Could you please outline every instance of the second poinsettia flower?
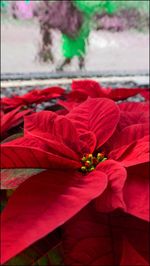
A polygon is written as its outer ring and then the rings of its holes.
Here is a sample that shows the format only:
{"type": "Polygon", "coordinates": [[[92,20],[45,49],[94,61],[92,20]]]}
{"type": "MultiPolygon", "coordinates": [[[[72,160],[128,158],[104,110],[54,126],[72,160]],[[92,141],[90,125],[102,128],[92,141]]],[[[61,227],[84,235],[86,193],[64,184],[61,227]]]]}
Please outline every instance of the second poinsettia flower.
{"type": "Polygon", "coordinates": [[[148,89],[136,88],[110,88],[112,87],[107,88],[103,87],[97,82],[93,80],[74,80],[71,85],[72,91],[65,95],[65,101],[61,100],[59,102],[60,105],[65,108],[66,113],[76,106],[85,101],[88,97],[95,98],[107,98],[111,99],[115,101],[124,100],[128,98],[133,96],[140,95],[146,100],[148,100],[149,91],[148,89]]]}
{"type": "Polygon", "coordinates": [[[2,110],[7,111],[7,112],[16,108],[20,106],[20,107],[24,106],[31,107],[33,103],[34,104],[38,104],[44,102],[49,101],[53,99],[59,98],[61,96],[65,93],[65,90],[63,88],[56,86],[54,87],[47,88],[41,89],[34,89],[23,95],[17,95],[10,98],[6,97],[2,98],[1,101],[2,110]]]}

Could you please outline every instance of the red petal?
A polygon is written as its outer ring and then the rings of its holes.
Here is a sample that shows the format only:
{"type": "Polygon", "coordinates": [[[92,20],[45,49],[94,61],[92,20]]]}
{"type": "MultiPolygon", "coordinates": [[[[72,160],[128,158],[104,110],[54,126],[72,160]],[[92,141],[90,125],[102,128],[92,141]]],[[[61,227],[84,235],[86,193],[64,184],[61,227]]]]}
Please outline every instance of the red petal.
{"type": "Polygon", "coordinates": [[[8,98],[6,97],[1,100],[2,104],[4,110],[8,110],[13,109],[19,106],[27,105],[35,103],[40,103],[44,101],[47,101],[53,98],[56,98],[64,94],[64,89],[61,88],[56,86],[57,87],[45,88],[46,89],[33,90],[21,96],[15,96],[11,98],[8,98]]]}
{"type": "Polygon", "coordinates": [[[44,168],[42,169],[51,168],[59,168],[57,167],[64,168],[78,168],[80,167],[80,163],[76,160],[76,161],[72,159],[66,158],[64,156],[60,154],[58,150],[59,150],[64,146],[60,145],[58,145],[55,141],[54,145],[56,153],[55,154],[51,152],[51,145],[49,148],[48,143],[49,145],[48,141],[39,139],[38,138],[34,138],[30,136],[31,137],[28,137],[20,138],[11,142],[9,142],[2,144],[1,151],[1,167],[4,168],[44,168]]]}
{"type": "Polygon", "coordinates": [[[118,105],[120,107],[121,111],[120,120],[117,127],[119,131],[126,127],[135,124],[148,123],[149,119],[149,104],[145,103],[132,103],[128,102],[130,103],[122,103],[118,105]]]}
{"type": "Polygon", "coordinates": [[[118,148],[122,149],[122,151],[121,153],[127,149],[128,149],[129,145],[139,139],[149,134],[149,125],[147,124],[134,124],[136,125],[132,125],[125,128],[120,132],[117,127],[114,133],[109,140],[105,143],[103,148],[106,149],[106,153],[109,154],[111,151],[113,155],[113,150],[117,149],[117,153],[118,151],[117,147],[118,148]]]}
{"type": "Polygon", "coordinates": [[[80,80],[76,81],[73,81],[72,84],[72,90],[74,91],[78,91],[82,93],[82,92],[86,94],[85,95],[89,96],[93,98],[106,97],[106,93],[104,89],[102,89],[102,88],[99,84],[99,83],[93,80],[80,80]]]}
{"type": "Polygon", "coordinates": [[[78,131],[82,132],[86,130],[86,131],[90,131],[94,133],[97,139],[97,148],[99,147],[106,142],[108,138],[112,135],[117,125],[119,118],[119,110],[117,106],[113,101],[106,99],[88,99],[88,100],[81,104],[77,107],[75,108],[68,114],[65,116],[72,120],[75,124],[78,130],[78,131]]]}
{"type": "Polygon", "coordinates": [[[107,184],[107,179],[105,174],[101,173],[101,178],[97,175],[95,171],[85,176],[77,172],[61,171],[47,171],[32,177],[26,181],[15,191],[3,212],[2,219],[2,244],[3,252],[2,263],[3,263],[30,245],[37,240],[41,238],[65,222],[75,214],[89,202],[103,192],[107,184]]]}
{"type": "MultiPolygon", "coordinates": [[[[121,226],[123,231],[124,237],[128,242],[129,246],[128,247],[128,255],[126,252],[126,263],[129,263],[125,266],[131,265],[134,261],[134,263],[137,262],[137,257],[139,261],[140,262],[145,261],[146,263],[150,262],[149,251],[149,223],[147,222],[130,215],[130,216],[125,215],[121,217],[121,215],[117,217],[113,223],[114,227],[121,226]],[[134,254],[132,252],[133,251],[137,254],[134,254]]],[[[125,261],[125,256],[124,258],[126,246],[124,246],[124,238],[122,247],[123,248],[122,253],[122,258],[119,259],[122,260],[124,259],[124,263],[125,261]]],[[[148,264],[142,264],[139,266],[143,266],[148,264]]],[[[120,265],[124,266],[123,264],[120,265]]]]}
{"type": "Polygon", "coordinates": [[[121,103],[118,105],[121,111],[129,112],[133,112],[135,113],[139,112],[141,113],[150,111],[149,110],[149,103],[142,102],[138,103],[134,102],[124,102],[122,103],[121,103]]]}
{"type": "Polygon", "coordinates": [[[126,208],[123,197],[123,189],[125,182],[127,174],[125,168],[121,166],[121,164],[112,160],[108,160],[104,162],[99,164],[96,169],[97,169],[102,172],[103,172],[107,175],[108,179],[108,185],[106,189],[103,193],[103,194],[99,196],[96,200],[96,208],[98,211],[107,212],[111,211],[115,209],[120,208],[125,210],[126,208]]]}
{"type": "Polygon", "coordinates": [[[45,264],[49,266],[60,265],[62,264],[61,245],[61,241],[59,233],[58,229],[57,231],[56,229],[53,233],[49,234],[45,237],[36,242],[28,248],[14,257],[5,264],[8,265],[42,265],[44,260],[45,264]]]}
{"type": "Polygon", "coordinates": [[[75,100],[71,101],[64,101],[60,100],[59,99],[58,104],[64,108],[65,108],[65,112],[66,110],[65,115],[71,110],[77,106],[79,105],[79,103],[74,101],[75,100]]]}
{"type": "Polygon", "coordinates": [[[126,167],[132,166],[138,164],[144,163],[149,161],[149,136],[146,136],[142,138],[136,141],[135,141],[128,145],[125,145],[116,149],[111,152],[110,151],[109,158],[110,158],[120,162],[126,167]]]}
{"type": "Polygon", "coordinates": [[[115,132],[113,136],[112,135],[112,140],[109,140],[111,147],[112,150],[116,148],[120,148],[124,146],[124,145],[128,145],[134,142],[139,139],[140,139],[149,134],[149,127],[148,123],[144,123],[146,124],[137,124],[129,126],[125,128],[120,132],[115,132]]]}
{"type": "Polygon", "coordinates": [[[128,97],[135,96],[137,94],[142,93],[140,92],[144,91],[144,89],[138,88],[131,88],[133,89],[125,88],[118,88],[114,89],[111,89],[109,95],[108,93],[109,98],[110,98],[116,101],[121,100],[127,99],[128,97]]]}
{"type": "Polygon", "coordinates": [[[149,220],[150,219],[149,214],[149,177],[148,179],[149,173],[149,167],[148,162],[147,164],[143,164],[131,167],[128,168],[128,177],[123,190],[124,194],[124,198],[127,208],[127,212],[128,212],[133,215],[145,220],[149,220]]]}
{"type": "Polygon", "coordinates": [[[130,97],[142,92],[145,92],[145,90],[140,88],[131,88],[133,89],[125,88],[102,88],[99,84],[99,83],[93,80],[79,80],[77,81],[73,81],[72,84],[72,90],[76,92],[82,92],[91,97],[94,98],[104,97],[112,99],[116,101],[125,99],[129,97],[130,97]]]}
{"type": "Polygon", "coordinates": [[[29,120],[27,117],[27,119],[25,118],[24,128],[25,130],[25,135],[27,131],[31,132],[35,132],[35,133],[40,135],[43,131],[43,133],[47,132],[51,132],[51,129],[54,122],[57,117],[57,114],[53,112],[49,111],[41,111],[41,112],[30,115],[29,120]]]}
{"type": "Polygon", "coordinates": [[[87,131],[86,133],[86,131],[82,134],[80,134],[80,140],[81,140],[83,144],[82,143],[83,147],[82,150],[82,154],[87,153],[93,153],[96,147],[96,141],[97,143],[96,139],[95,134],[90,131],[87,131]]]}
{"type": "Polygon", "coordinates": [[[132,255],[131,250],[137,251],[136,252],[139,257],[142,263],[142,256],[144,261],[148,261],[149,257],[149,244],[148,223],[146,223],[141,220],[131,216],[117,212],[109,214],[104,214],[95,212],[94,207],[89,205],[81,211],[67,223],[64,227],[65,234],[63,236],[63,242],[65,262],[65,266],[81,265],[96,266],[108,266],[121,265],[121,256],[123,260],[124,254],[124,237],[130,244],[130,249],[128,255],[126,252],[126,266],[133,266],[132,262],[136,261],[132,255]]]}
{"type": "Polygon", "coordinates": [[[149,119],[149,113],[147,112],[139,113],[141,112],[121,112],[120,115],[120,120],[118,124],[117,129],[120,131],[124,129],[126,127],[131,126],[129,125],[139,124],[148,123],[149,119]]]}
{"type": "Polygon", "coordinates": [[[44,101],[47,101],[53,98],[56,98],[62,95],[63,93],[64,95],[64,89],[61,88],[56,86],[57,87],[52,87],[43,89],[33,90],[26,94],[22,96],[20,96],[24,103],[27,104],[40,103],[44,101]]]}
{"type": "Polygon", "coordinates": [[[14,110],[7,113],[8,114],[3,114],[1,118],[1,135],[3,138],[6,134],[7,136],[7,131],[23,122],[23,120],[24,116],[30,114],[31,112],[30,108],[29,110],[20,111],[22,110],[20,110],[21,108],[19,107],[15,109],[14,110]]]}
{"type": "MultiPolygon", "coordinates": [[[[26,119],[25,120],[25,134],[40,138],[44,139],[48,139],[49,143],[51,140],[51,144],[52,146],[52,141],[53,142],[55,146],[57,141],[57,150],[55,152],[55,153],[60,150],[62,154],[64,151],[64,156],[66,156],[75,159],[80,159],[84,153],[90,152],[91,149],[94,150],[96,142],[95,137],[95,135],[90,132],[86,132],[86,131],[80,136],[76,129],[76,128],[73,122],[69,120],[66,116],[58,116],[52,112],[47,111],[43,111],[33,115],[26,119]],[[87,139],[89,136],[89,140],[87,145],[87,139]],[[68,150],[71,152],[66,152],[68,147],[68,150]],[[60,148],[58,148],[58,145],[60,145],[60,148]],[[87,137],[83,137],[83,135],[87,137]],[[54,142],[55,139],[55,144],[54,142]]],[[[52,149],[56,148],[51,146],[51,147],[52,149]]]]}
{"type": "Polygon", "coordinates": [[[95,135],[90,132],[85,132],[81,135],[79,135],[73,122],[68,119],[65,117],[58,116],[54,124],[54,132],[55,136],[60,138],[66,146],[70,148],[74,151],[81,156],[85,153],[87,153],[94,150],[96,143],[95,135]],[[87,142],[88,140],[88,144],[87,142]]]}
{"type": "MultiPolygon", "coordinates": [[[[51,87],[38,90],[38,94],[41,96],[41,99],[37,99],[37,101],[38,103],[43,101],[47,101],[53,98],[56,98],[64,94],[65,90],[63,88],[56,86],[52,87],[51,87]]],[[[28,99],[30,98],[29,96],[28,99]]]]}
{"type": "Polygon", "coordinates": [[[118,261],[121,247],[121,231],[120,226],[116,229],[112,227],[112,222],[107,214],[102,214],[96,212],[92,205],[88,205],[87,207],[82,210],[65,225],[64,226],[63,242],[64,258],[64,264],[67,266],[79,265],[98,266],[103,266],[105,265],[110,266],[119,265],[118,261]]]}
{"type": "Polygon", "coordinates": [[[5,111],[9,111],[7,110],[11,111],[10,110],[15,108],[20,107],[23,105],[22,99],[18,96],[15,96],[11,98],[6,97],[2,98],[1,101],[2,109],[5,111]]]}
{"type": "Polygon", "coordinates": [[[85,92],[81,91],[77,91],[79,90],[75,91],[72,91],[65,95],[67,96],[65,97],[66,99],[65,101],[59,100],[57,103],[63,107],[67,110],[69,111],[81,103],[85,101],[88,97],[87,93],[86,95],[86,90],[85,92]]]}
{"type": "Polygon", "coordinates": [[[150,101],[150,90],[149,92],[150,89],[146,90],[145,90],[140,93],[145,99],[145,100],[150,101]]]}
{"type": "Polygon", "coordinates": [[[127,266],[131,265],[138,266],[149,266],[148,260],[147,262],[137,251],[130,243],[126,238],[124,238],[123,243],[123,254],[122,254],[120,266],[127,266]]]}

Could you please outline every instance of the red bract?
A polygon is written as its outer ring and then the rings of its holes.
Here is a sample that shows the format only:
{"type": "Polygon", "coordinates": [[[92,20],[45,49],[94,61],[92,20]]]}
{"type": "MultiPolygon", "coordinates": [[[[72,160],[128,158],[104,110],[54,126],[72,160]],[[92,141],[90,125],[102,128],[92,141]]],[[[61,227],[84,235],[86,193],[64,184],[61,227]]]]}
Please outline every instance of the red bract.
{"type": "Polygon", "coordinates": [[[1,137],[2,139],[6,137],[7,137],[8,131],[13,128],[17,126],[23,122],[23,120],[24,116],[30,114],[31,112],[30,108],[29,110],[25,110],[21,111],[21,107],[19,107],[13,110],[14,111],[9,112],[6,114],[3,113],[3,111],[1,111],[1,137]]]}
{"type": "Polygon", "coordinates": [[[29,92],[24,95],[20,96],[15,96],[11,98],[9,98],[5,97],[1,99],[1,104],[4,111],[12,110],[13,109],[19,106],[27,106],[35,103],[36,104],[46,101],[49,101],[50,99],[57,98],[64,94],[64,89],[63,89],[59,87],[50,87],[50,88],[35,90],[33,90],[29,92]]]}
{"type": "Polygon", "coordinates": [[[146,101],[150,101],[150,91],[149,90],[145,90],[141,92],[141,94],[145,99],[146,101]]]}
{"type": "Polygon", "coordinates": [[[46,265],[51,266],[58,265],[62,265],[63,259],[62,253],[61,250],[61,240],[60,236],[59,231],[55,230],[55,231],[35,243],[28,248],[26,249],[18,255],[14,257],[5,264],[6,266],[15,265],[35,265],[43,265],[43,263],[46,265]]]}
{"type": "MultiPolygon", "coordinates": [[[[2,215],[3,262],[7,260],[16,254],[64,223],[82,209],[87,204],[94,199],[98,211],[110,211],[120,208],[126,212],[130,212],[143,219],[148,219],[148,215],[146,207],[138,212],[137,207],[129,201],[134,201],[133,194],[127,201],[124,196],[124,187],[126,182],[126,190],[131,196],[133,187],[129,182],[129,189],[127,181],[128,177],[126,168],[145,163],[149,160],[148,152],[149,148],[148,141],[148,132],[146,124],[129,126],[120,132],[118,131],[115,139],[115,132],[120,116],[120,111],[117,105],[112,101],[108,99],[89,99],[77,107],[65,116],[59,116],[55,113],[44,111],[25,118],[24,137],[2,145],[2,168],[35,168],[48,169],[42,173],[31,177],[19,186],[11,198],[2,215]],[[113,134],[113,144],[110,140],[113,134]]],[[[143,188],[140,195],[143,195],[143,188]]]]}
{"type": "Polygon", "coordinates": [[[67,266],[80,265],[97,266],[112,266],[116,265],[121,266],[137,265],[148,266],[149,254],[149,236],[148,223],[137,218],[120,212],[115,212],[107,214],[100,213],[95,210],[93,204],[89,205],[73,218],[63,227],[64,231],[63,238],[64,264],[67,266]]]}
{"type": "Polygon", "coordinates": [[[80,80],[76,81],[73,81],[72,86],[72,91],[67,95],[66,96],[66,101],[59,100],[59,104],[65,108],[69,111],[76,106],[84,101],[89,97],[94,98],[109,98],[115,100],[115,101],[127,99],[129,97],[134,96],[138,94],[141,94],[146,100],[147,95],[147,91],[146,89],[138,88],[131,88],[133,89],[125,88],[104,88],[100,86],[98,82],[91,80],[80,80]]]}
{"type": "Polygon", "coordinates": [[[142,102],[138,103],[134,102],[131,102],[127,103],[122,103],[118,105],[120,109],[120,120],[117,128],[119,129],[117,130],[121,130],[126,127],[135,124],[143,124],[147,123],[148,120],[149,122],[149,115],[150,117],[149,108],[149,103],[142,102]]]}
{"type": "MultiPolygon", "coordinates": [[[[86,94],[91,97],[97,98],[100,97],[104,97],[112,99],[116,101],[121,100],[127,99],[129,97],[134,96],[139,93],[143,92],[147,92],[147,90],[146,89],[138,88],[109,88],[104,88],[100,86],[98,82],[91,80],[81,80],[77,81],[73,81],[72,86],[72,91],[77,91],[82,92],[86,94]]],[[[144,93],[143,96],[144,98],[144,93]]]]}
{"type": "Polygon", "coordinates": [[[148,180],[149,172],[149,165],[150,164],[146,163],[144,164],[140,164],[136,166],[132,166],[127,169],[127,171],[129,178],[127,179],[123,190],[124,198],[129,214],[130,213],[133,215],[137,216],[146,220],[147,215],[149,212],[149,178],[148,180]]]}

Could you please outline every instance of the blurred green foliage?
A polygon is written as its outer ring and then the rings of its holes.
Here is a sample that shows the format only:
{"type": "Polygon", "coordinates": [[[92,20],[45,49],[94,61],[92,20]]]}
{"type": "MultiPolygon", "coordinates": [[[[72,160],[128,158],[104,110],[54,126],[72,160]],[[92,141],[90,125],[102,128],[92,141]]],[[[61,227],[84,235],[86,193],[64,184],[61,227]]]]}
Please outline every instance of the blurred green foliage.
{"type": "Polygon", "coordinates": [[[145,13],[149,13],[149,0],[141,0],[137,1],[133,0],[124,0],[120,1],[114,0],[107,0],[107,4],[108,6],[108,2],[112,7],[116,11],[123,9],[126,9],[133,8],[137,9],[142,12],[144,11],[145,13]]]}

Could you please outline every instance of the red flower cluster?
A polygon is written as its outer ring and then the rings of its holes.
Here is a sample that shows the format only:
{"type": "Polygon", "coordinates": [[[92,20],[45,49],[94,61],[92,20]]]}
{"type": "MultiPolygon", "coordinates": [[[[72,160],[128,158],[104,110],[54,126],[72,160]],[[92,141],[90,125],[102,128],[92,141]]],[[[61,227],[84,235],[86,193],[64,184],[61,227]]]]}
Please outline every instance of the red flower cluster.
{"type": "MultiPolygon", "coordinates": [[[[149,152],[148,103],[124,103],[118,104],[109,98],[121,99],[109,90],[106,98],[106,88],[105,94],[90,98],[83,97],[83,103],[72,105],[71,110],[65,116],[49,111],[43,111],[24,117],[24,136],[1,145],[1,164],[5,174],[2,173],[2,187],[12,189],[11,185],[8,181],[12,176],[12,171],[19,170],[20,176],[13,176],[17,188],[11,197],[2,214],[2,264],[58,227],[63,225],[64,235],[63,241],[65,265],[147,265],[147,249],[138,244],[135,230],[143,230],[139,236],[141,241],[147,241],[145,234],[149,217],[148,206],[148,170],[149,152]],[[21,171],[24,171],[24,177],[21,176],[21,171]],[[24,169],[28,170],[26,176],[24,169]],[[8,174],[6,179],[6,170],[8,174]]],[[[123,97],[134,95],[131,91],[126,94],[125,89],[123,97]]],[[[83,83],[79,83],[81,90],[83,83]]],[[[87,94],[92,93],[91,88],[87,94]]]]}
{"type": "Polygon", "coordinates": [[[64,94],[64,89],[63,89],[59,87],[49,87],[51,88],[40,89],[36,89],[32,90],[24,95],[20,96],[14,96],[11,98],[5,97],[1,99],[1,102],[2,110],[6,112],[14,109],[20,106],[29,106],[33,104],[37,104],[43,102],[48,101],[52,99],[57,98],[62,95],[64,94]]]}
{"type": "Polygon", "coordinates": [[[59,103],[62,106],[67,110],[69,111],[74,107],[86,100],[88,97],[95,98],[107,98],[111,99],[115,101],[124,100],[135,95],[140,94],[145,100],[149,100],[149,90],[140,88],[131,88],[133,89],[125,88],[104,88],[100,86],[98,82],[91,80],[81,80],[77,81],[73,81],[72,84],[72,89],[70,93],[66,95],[66,97],[65,101],[60,100],[59,103]]]}
{"type": "Polygon", "coordinates": [[[52,88],[39,89],[33,90],[21,96],[14,96],[11,98],[5,97],[1,99],[1,138],[2,140],[8,136],[9,136],[9,131],[13,128],[17,126],[20,126],[21,123],[23,123],[24,116],[30,114],[33,109],[33,105],[37,105],[37,104],[51,100],[59,97],[63,95],[65,90],[59,87],[50,87],[52,88]]]}

